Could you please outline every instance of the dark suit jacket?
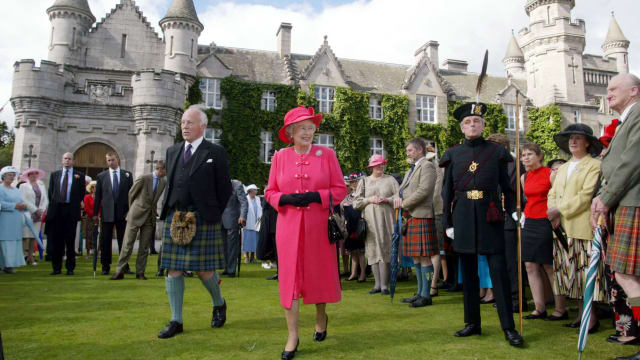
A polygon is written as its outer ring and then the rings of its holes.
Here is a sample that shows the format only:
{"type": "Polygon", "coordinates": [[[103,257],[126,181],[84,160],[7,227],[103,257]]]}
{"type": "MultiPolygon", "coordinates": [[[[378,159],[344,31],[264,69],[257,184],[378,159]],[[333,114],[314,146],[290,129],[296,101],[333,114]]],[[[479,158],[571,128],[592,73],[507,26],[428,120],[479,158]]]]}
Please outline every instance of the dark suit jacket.
{"type": "MultiPolygon", "coordinates": [[[[219,223],[224,209],[232,192],[231,182],[226,151],[220,146],[203,139],[196,151],[192,156],[189,177],[188,189],[196,209],[207,223],[219,223]]],[[[168,148],[165,156],[167,168],[167,189],[160,218],[164,221],[169,211],[169,201],[171,197],[173,178],[176,174],[179,156],[183,154],[185,143],[181,142],[168,148]]]]}
{"type": "Polygon", "coordinates": [[[222,224],[225,229],[232,229],[238,226],[238,221],[239,217],[247,218],[248,206],[247,195],[245,194],[243,185],[238,181],[232,180],[233,192],[228,201],[222,215],[222,224]]]}
{"type": "MultiPolygon", "coordinates": [[[[73,176],[70,194],[70,204],[73,216],[72,220],[76,222],[81,219],[81,202],[83,201],[85,193],[85,175],[81,172],[73,168],[73,176]]],[[[48,191],[49,205],[47,211],[47,222],[51,220],[56,220],[56,211],[58,200],[61,199],[60,189],[61,185],[62,170],[56,170],[51,174],[49,184],[48,191]]]]}
{"type": "Polygon", "coordinates": [[[97,181],[94,208],[94,214],[100,213],[103,222],[109,222],[124,221],[129,209],[128,194],[133,184],[133,177],[131,172],[121,169],[119,175],[119,182],[118,193],[115,199],[113,193],[111,181],[111,171],[108,169],[98,174],[96,181],[97,181]]]}

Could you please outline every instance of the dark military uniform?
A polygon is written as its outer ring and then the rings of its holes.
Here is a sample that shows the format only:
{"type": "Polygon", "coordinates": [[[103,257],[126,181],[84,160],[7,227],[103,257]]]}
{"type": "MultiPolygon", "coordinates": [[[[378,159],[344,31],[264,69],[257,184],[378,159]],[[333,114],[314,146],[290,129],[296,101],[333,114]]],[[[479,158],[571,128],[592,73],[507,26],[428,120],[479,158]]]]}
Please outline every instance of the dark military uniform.
{"type": "Polygon", "coordinates": [[[514,329],[510,283],[505,261],[504,216],[502,200],[504,195],[504,203],[508,214],[512,213],[515,207],[507,167],[513,159],[505,147],[481,138],[465,140],[463,144],[449,149],[443,156],[439,166],[446,168],[442,191],[443,205],[443,225],[447,228],[454,227],[453,247],[456,252],[461,254],[464,297],[465,323],[480,326],[481,322],[480,313],[479,282],[477,270],[477,254],[487,255],[498,312],[503,330],[514,329]]]}

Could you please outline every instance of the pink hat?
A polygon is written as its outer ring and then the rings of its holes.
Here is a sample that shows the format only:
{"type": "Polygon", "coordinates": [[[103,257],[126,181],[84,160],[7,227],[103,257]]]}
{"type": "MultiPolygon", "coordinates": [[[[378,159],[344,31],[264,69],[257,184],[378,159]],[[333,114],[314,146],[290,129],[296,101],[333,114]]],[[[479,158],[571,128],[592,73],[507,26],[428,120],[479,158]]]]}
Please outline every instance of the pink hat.
{"type": "Polygon", "coordinates": [[[369,168],[374,167],[378,165],[387,163],[387,159],[386,161],[383,156],[378,154],[375,154],[370,157],[368,166],[366,167],[369,168]]]}
{"type": "Polygon", "coordinates": [[[38,181],[39,180],[45,177],[45,172],[42,170],[35,168],[29,168],[23,172],[21,176],[21,180],[28,182],[28,175],[31,173],[37,173],[38,177],[38,181]]]}
{"type": "Polygon", "coordinates": [[[283,142],[287,143],[291,143],[293,141],[287,136],[286,129],[291,124],[309,119],[312,119],[316,126],[317,129],[322,121],[322,113],[315,114],[313,107],[307,108],[301,105],[297,107],[292,109],[287,112],[284,118],[284,123],[283,127],[279,131],[279,137],[283,142]]]}

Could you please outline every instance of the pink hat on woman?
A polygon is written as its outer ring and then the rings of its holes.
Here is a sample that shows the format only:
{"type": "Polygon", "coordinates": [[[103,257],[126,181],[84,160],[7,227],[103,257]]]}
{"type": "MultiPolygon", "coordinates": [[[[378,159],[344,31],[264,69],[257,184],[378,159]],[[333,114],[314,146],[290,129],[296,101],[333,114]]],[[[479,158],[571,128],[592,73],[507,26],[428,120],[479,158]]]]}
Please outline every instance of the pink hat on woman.
{"type": "Polygon", "coordinates": [[[378,165],[387,163],[387,159],[386,161],[383,156],[378,154],[375,154],[370,157],[368,166],[366,167],[369,168],[374,167],[378,165]]]}
{"type": "Polygon", "coordinates": [[[288,136],[286,132],[286,128],[290,125],[295,123],[309,119],[312,119],[316,126],[317,129],[322,121],[322,113],[315,114],[314,108],[312,107],[307,108],[301,105],[297,107],[292,109],[287,112],[284,118],[284,123],[283,127],[279,131],[279,137],[283,142],[287,143],[291,143],[293,141],[288,136]]]}
{"type": "Polygon", "coordinates": [[[29,174],[34,173],[34,172],[37,173],[38,177],[37,179],[39,180],[45,177],[45,173],[43,170],[35,168],[29,168],[23,172],[20,179],[26,182],[30,181],[28,179],[29,174]]]}

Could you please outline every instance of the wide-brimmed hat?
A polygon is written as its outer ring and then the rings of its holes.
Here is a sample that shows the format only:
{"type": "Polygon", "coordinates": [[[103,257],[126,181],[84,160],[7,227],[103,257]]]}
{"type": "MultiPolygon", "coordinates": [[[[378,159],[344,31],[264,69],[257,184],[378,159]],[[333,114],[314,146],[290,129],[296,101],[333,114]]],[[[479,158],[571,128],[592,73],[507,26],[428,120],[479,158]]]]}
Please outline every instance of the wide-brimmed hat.
{"type": "Polygon", "coordinates": [[[20,173],[20,172],[16,167],[8,165],[10,166],[8,166],[3,167],[0,171],[0,180],[3,178],[6,173],[15,173],[16,178],[19,177],[20,173]]]}
{"type": "Polygon", "coordinates": [[[453,113],[454,118],[461,122],[462,122],[465,117],[472,116],[478,116],[483,117],[487,110],[487,105],[483,103],[479,102],[469,102],[462,105],[455,109],[453,113]]]}
{"type": "Polygon", "coordinates": [[[595,156],[600,154],[604,145],[593,135],[593,131],[589,126],[579,123],[575,124],[571,124],[562,131],[554,135],[553,138],[557,146],[561,149],[567,153],[570,153],[569,144],[569,139],[571,135],[576,134],[585,136],[589,144],[588,152],[595,156]]]}
{"type": "Polygon", "coordinates": [[[563,164],[567,162],[567,160],[559,158],[555,158],[557,159],[550,160],[547,164],[546,166],[549,168],[551,168],[557,163],[563,164]]]}
{"type": "Polygon", "coordinates": [[[292,139],[287,136],[286,129],[291,124],[309,119],[312,119],[316,126],[317,129],[322,121],[322,113],[315,113],[314,107],[309,107],[307,108],[301,105],[297,107],[292,109],[287,112],[284,118],[284,123],[283,127],[279,131],[279,137],[283,142],[287,143],[291,143],[292,139]]]}
{"type": "Polygon", "coordinates": [[[256,190],[256,192],[259,188],[254,184],[250,184],[252,185],[247,186],[245,190],[246,194],[247,193],[251,190],[256,190]]]}
{"type": "Polygon", "coordinates": [[[86,192],[91,193],[91,187],[93,187],[97,186],[97,181],[90,181],[88,185],[87,183],[85,190],[86,188],[86,192]]]}
{"type": "Polygon", "coordinates": [[[615,134],[615,131],[619,123],[619,119],[613,119],[610,124],[604,127],[604,131],[602,136],[598,139],[605,147],[609,147],[610,143],[610,142],[615,134]]]}
{"type": "Polygon", "coordinates": [[[35,168],[28,168],[23,172],[21,176],[21,180],[28,182],[28,178],[29,174],[33,173],[37,173],[38,177],[37,176],[37,180],[44,178],[45,174],[45,173],[43,170],[35,168]]]}
{"type": "Polygon", "coordinates": [[[378,165],[387,163],[387,159],[386,161],[383,156],[379,154],[375,154],[371,156],[369,160],[369,165],[368,163],[367,168],[369,168],[374,167],[378,165]]]}

